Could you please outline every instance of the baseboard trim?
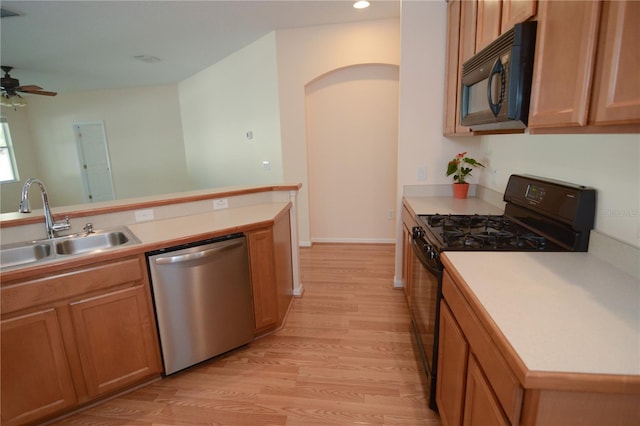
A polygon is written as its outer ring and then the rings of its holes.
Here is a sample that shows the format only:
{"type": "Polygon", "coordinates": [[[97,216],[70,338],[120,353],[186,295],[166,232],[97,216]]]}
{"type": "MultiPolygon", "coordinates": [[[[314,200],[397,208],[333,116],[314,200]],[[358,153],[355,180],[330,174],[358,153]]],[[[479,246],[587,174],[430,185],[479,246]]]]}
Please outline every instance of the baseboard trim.
{"type": "Polygon", "coordinates": [[[372,239],[350,238],[312,238],[311,244],[316,243],[340,243],[363,244],[395,244],[397,240],[384,238],[382,239],[372,239]]]}

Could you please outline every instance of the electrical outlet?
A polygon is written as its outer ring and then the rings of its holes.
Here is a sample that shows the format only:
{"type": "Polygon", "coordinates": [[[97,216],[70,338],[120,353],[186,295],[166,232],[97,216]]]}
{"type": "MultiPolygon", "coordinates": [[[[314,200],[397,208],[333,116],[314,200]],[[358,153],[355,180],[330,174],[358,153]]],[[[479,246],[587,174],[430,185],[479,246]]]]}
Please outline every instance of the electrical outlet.
{"type": "Polygon", "coordinates": [[[227,198],[223,198],[221,199],[214,199],[213,202],[213,209],[216,210],[224,209],[228,208],[228,200],[227,198]]]}
{"type": "Polygon", "coordinates": [[[420,181],[426,181],[427,179],[426,171],[426,167],[422,166],[417,168],[417,180],[420,181]]]}
{"type": "Polygon", "coordinates": [[[139,222],[150,221],[154,219],[154,214],[153,209],[145,209],[143,210],[136,210],[134,214],[135,214],[135,218],[136,222],[139,222]]]}

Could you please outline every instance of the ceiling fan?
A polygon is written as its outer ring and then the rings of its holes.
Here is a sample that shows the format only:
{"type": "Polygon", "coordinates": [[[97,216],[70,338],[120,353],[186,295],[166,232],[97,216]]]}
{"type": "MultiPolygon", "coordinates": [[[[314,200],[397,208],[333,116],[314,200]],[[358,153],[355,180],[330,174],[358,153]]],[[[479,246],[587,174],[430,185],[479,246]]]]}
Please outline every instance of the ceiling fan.
{"type": "Polygon", "coordinates": [[[20,86],[19,80],[11,77],[9,73],[14,68],[10,66],[1,66],[1,68],[5,73],[1,80],[2,94],[2,98],[21,97],[19,92],[38,95],[53,96],[57,95],[57,92],[44,91],[42,88],[36,85],[32,85],[20,86]]]}

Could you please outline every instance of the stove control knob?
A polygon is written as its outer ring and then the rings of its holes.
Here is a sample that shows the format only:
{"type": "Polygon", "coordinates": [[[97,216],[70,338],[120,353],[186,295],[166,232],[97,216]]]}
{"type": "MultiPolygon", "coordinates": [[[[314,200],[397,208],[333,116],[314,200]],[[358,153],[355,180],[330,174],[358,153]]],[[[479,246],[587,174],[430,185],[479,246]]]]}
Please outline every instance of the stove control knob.
{"type": "Polygon", "coordinates": [[[412,234],[414,239],[417,238],[422,238],[424,237],[424,233],[423,229],[417,226],[416,226],[412,228],[412,234]]]}
{"type": "Polygon", "coordinates": [[[434,249],[433,247],[429,246],[427,248],[426,246],[426,251],[427,257],[431,260],[433,260],[437,258],[437,253],[434,249]]]}

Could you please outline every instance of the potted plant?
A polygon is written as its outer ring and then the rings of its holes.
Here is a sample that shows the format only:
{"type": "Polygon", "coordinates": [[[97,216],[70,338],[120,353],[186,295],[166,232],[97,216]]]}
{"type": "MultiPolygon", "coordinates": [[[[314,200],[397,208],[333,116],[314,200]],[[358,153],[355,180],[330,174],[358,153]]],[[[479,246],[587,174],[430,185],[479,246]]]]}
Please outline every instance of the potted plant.
{"type": "Polygon", "coordinates": [[[466,198],[467,196],[469,185],[466,181],[467,176],[471,176],[472,167],[485,167],[484,165],[472,158],[466,157],[467,152],[463,152],[458,154],[457,154],[455,158],[448,162],[446,175],[449,176],[453,174],[454,184],[453,183],[454,198],[466,198]]]}

